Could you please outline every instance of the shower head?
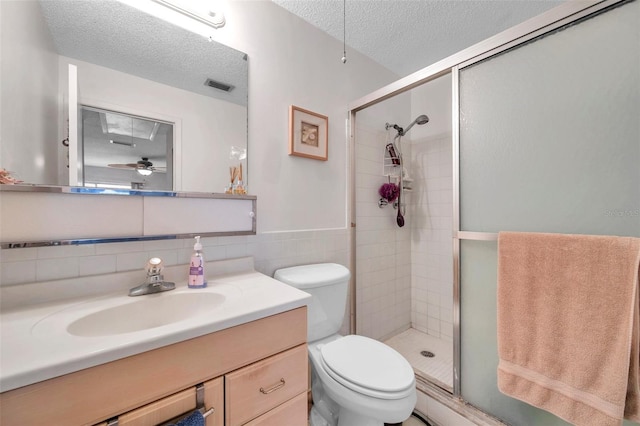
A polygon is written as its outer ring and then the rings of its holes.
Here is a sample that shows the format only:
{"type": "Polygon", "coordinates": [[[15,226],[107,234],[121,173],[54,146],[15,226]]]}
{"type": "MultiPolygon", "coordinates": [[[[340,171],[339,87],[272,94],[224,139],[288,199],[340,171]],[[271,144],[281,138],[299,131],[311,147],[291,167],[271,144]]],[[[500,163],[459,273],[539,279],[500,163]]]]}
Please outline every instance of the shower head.
{"type": "Polygon", "coordinates": [[[392,124],[386,123],[385,129],[394,128],[398,133],[397,137],[399,136],[403,136],[416,124],[423,125],[429,122],[428,116],[424,115],[420,115],[405,129],[404,129],[396,124],[392,124]]]}
{"type": "Polygon", "coordinates": [[[425,115],[419,115],[407,128],[399,132],[403,137],[415,124],[422,125],[423,125],[429,122],[429,118],[425,115]]]}

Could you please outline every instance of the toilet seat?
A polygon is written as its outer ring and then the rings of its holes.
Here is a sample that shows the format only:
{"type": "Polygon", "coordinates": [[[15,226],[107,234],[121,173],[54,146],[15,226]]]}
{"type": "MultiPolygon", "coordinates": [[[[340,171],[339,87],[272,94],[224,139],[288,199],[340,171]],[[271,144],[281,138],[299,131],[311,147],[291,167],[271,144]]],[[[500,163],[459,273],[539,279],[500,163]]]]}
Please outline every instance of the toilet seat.
{"type": "Polygon", "coordinates": [[[326,372],[335,380],[344,386],[362,394],[381,399],[400,399],[410,395],[415,386],[415,379],[413,370],[405,358],[388,346],[378,341],[363,336],[349,335],[333,341],[320,347],[321,361],[326,372]]]}

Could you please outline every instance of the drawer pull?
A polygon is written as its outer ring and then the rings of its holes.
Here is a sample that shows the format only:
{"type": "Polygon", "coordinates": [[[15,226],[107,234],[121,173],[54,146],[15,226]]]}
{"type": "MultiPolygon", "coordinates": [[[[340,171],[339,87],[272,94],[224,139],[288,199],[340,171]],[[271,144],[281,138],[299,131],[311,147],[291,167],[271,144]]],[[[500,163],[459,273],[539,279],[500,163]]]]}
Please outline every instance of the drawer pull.
{"type": "Polygon", "coordinates": [[[207,417],[215,412],[215,408],[213,408],[213,407],[208,410],[204,411],[204,407],[200,409],[203,416],[203,418],[207,418],[207,417]],[[205,412],[202,412],[203,411],[205,412]]]}
{"type": "Polygon", "coordinates": [[[265,389],[261,387],[260,390],[261,393],[265,394],[265,395],[273,392],[285,386],[285,381],[282,377],[279,382],[271,387],[265,389]]]}

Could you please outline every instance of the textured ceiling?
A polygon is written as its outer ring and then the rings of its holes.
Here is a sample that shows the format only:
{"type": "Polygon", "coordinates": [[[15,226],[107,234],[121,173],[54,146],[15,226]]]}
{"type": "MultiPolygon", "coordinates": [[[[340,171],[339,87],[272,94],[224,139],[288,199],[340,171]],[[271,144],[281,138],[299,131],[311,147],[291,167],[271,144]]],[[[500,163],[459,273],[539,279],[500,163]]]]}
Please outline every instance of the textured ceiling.
{"type": "MultiPolygon", "coordinates": [[[[60,54],[116,69],[195,92],[212,95],[213,89],[204,86],[204,79],[210,78],[234,85],[236,89],[229,94],[214,92],[213,96],[246,105],[247,93],[247,72],[242,53],[218,44],[206,42],[202,37],[173,26],[113,0],[93,1],[89,0],[41,1],[43,11],[60,54]],[[203,61],[221,54],[225,60],[203,61]]],[[[556,6],[562,0],[346,0],[346,30],[347,56],[350,49],[357,50],[401,76],[407,75],[556,6]]],[[[271,0],[342,42],[343,36],[343,2],[339,0],[271,0]]],[[[337,61],[343,55],[341,50],[336,52],[337,61]]]]}
{"type": "MultiPolygon", "coordinates": [[[[407,75],[550,9],[564,2],[558,0],[361,0],[346,0],[346,30],[347,58],[349,47],[357,50],[402,77],[407,75]]],[[[271,0],[342,42],[343,36],[343,2],[339,0],[271,0]]],[[[335,53],[338,61],[342,56],[342,50],[335,53]]]]}

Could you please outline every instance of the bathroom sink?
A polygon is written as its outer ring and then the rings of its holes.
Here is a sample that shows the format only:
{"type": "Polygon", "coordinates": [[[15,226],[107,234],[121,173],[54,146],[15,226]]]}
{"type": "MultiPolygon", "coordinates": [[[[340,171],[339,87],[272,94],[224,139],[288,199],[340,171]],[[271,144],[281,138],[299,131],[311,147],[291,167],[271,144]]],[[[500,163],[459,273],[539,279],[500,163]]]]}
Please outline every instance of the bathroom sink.
{"type": "MultiPolygon", "coordinates": [[[[84,277],[65,282],[60,297],[49,300],[38,300],[26,306],[0,311],[0,333],[2,337],[0,348],[0,392],[4,392],[78,371],[224,330],[304,306],[311,296],[252,270],[253,259],[244,258],[220,263],[213,277],[209,277],[208,286],[202,289],[188,289],[186,281],[178,282],[175,290],[135,297],[128,297],[128,289],[135,283],[117,282],[121,278],[129,279],[129,275],[101,277],[94,282],[84,277]],[[120,288],[109,293],[99,293],[107,282],[120,288]],[[74,298],[71,290],[77,288],[79,293],[74,298]]],[[[57,286],[49,286],[46,291],[56,291],[57,286]]],[[[180,273],[182,266],[170,273],[180,273]]]]}
{"type": "Polygon", "coordinates": [[[144,299],[130,303],[108,308],[89,314],[74,321],[66,328],[71,335],[90,337],[112,335],[132,332],[159,327],[204,314],[211,309],[223,303],[226,296],[216,293],[169,293],[148,296],[144,299]]]}
{"type": "Polygon", "coordinates": [[[66,332],[71,335],[83,337],[93,337],[110,336],[152,329],[176,323],[211,313],[212,309],[222,305],[226,299],[225,294],[200,292],[194,293],[175,293],[168,292],[142,296],[131,302],[132,298],[123,298],[125,302],[102,304],[98,303],[82,304],[60,311],[37,323],[32,330],[33,335],[44,335],[53,331],[53,327],[59,329],[61,325],[66,327],[66,332]]]}

